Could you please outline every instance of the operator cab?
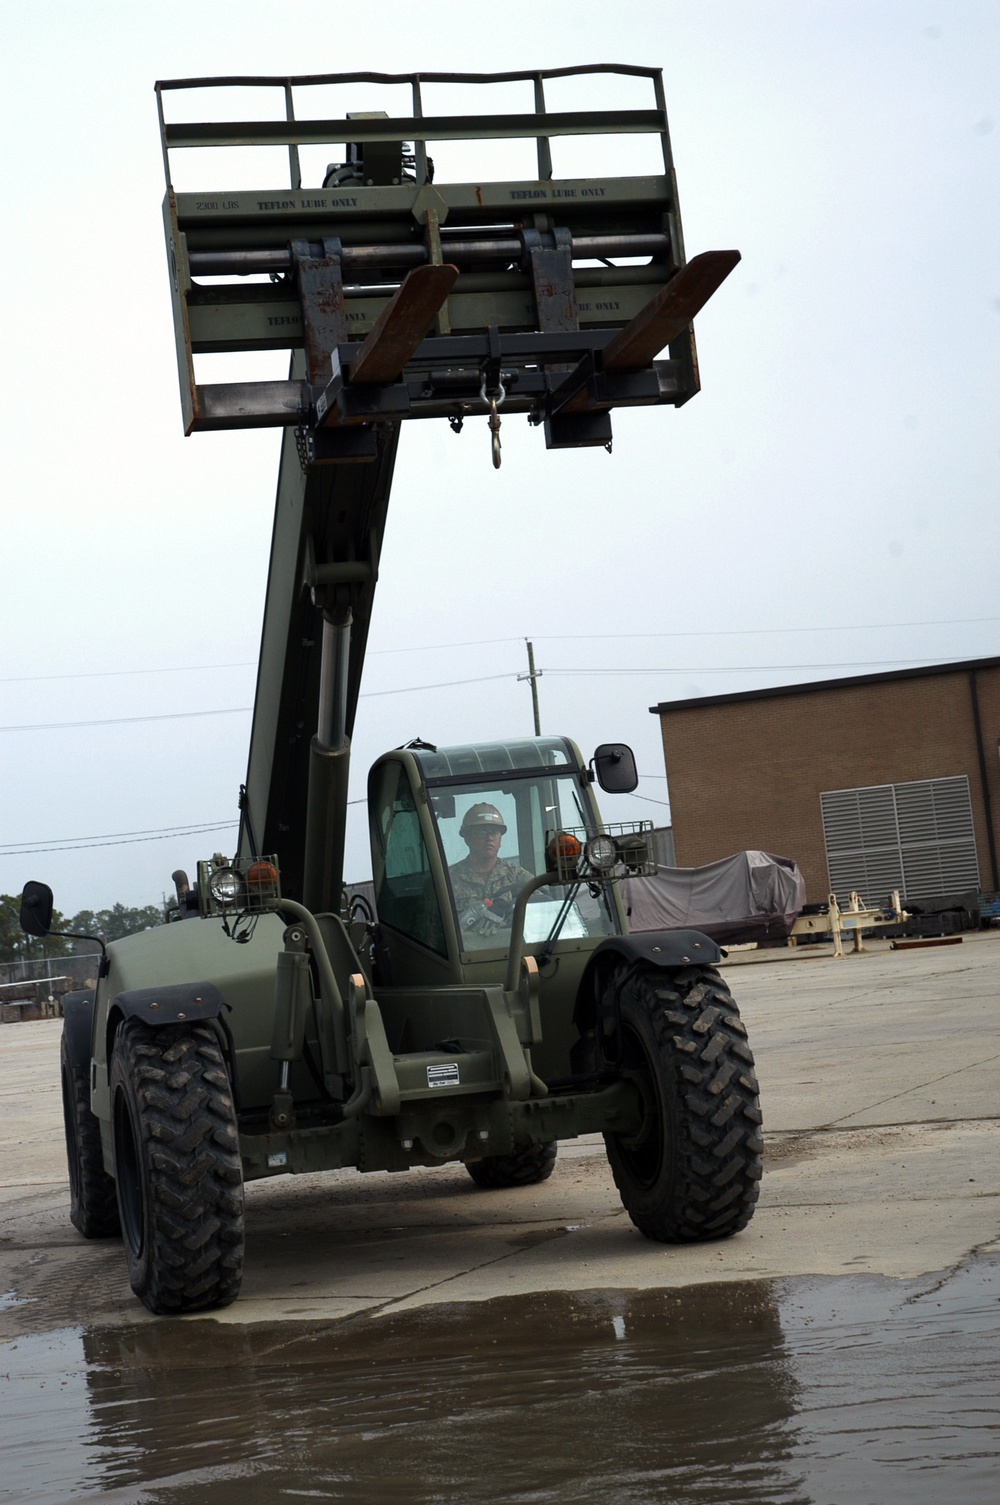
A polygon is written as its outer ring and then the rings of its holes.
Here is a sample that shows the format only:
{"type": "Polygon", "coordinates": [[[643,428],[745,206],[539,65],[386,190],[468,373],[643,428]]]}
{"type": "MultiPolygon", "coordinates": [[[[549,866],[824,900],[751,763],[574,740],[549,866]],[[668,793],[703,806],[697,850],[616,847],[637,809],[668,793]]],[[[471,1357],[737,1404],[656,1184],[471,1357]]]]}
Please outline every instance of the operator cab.
{"type": "MultiPolygon", "coordinates": [[[[452,981],[501,982],[509,950],[516,900],[527,884],[554,868],[553,843],[559,833],[576,832],[575,841],[595,836],[604,829],[578,749],[568,738],[552,737],[437,749],[421,747],[399,749],[380,758],[369,775],[369,804],[376,905],[393,986],[426,979],[429,969],[452,981]]],[[[577,879],[540,886],[530,897],[524,911],[524,950],[544,963],[557,956],[590,952],[601,939],[625,931],[617,884],[577,879]]]]}

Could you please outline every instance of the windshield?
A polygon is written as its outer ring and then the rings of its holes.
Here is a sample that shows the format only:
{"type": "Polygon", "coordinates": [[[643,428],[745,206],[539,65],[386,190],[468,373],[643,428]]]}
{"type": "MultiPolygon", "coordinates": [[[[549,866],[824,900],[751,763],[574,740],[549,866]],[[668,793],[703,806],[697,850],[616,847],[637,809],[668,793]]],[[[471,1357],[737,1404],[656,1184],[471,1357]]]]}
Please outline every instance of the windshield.
{"type": "MultiPolygon", "coordinates": [[[[504,947],[509,943],[513,910],[520,889],[535,876],[546,871],[545,846],[553,831],[566,827],[595,829],[574,774],[555,774],[506,779],[499,774],[495,781],[428,789],[447,866],[455,914],[465,951],[504,947]]],[[[528,945],[545,943],[558,925],[559,941],[614,934],[617,928],[605,888],[574,885],[549,885],[537,891],[528,904],[523,935],[528,945]]]]}

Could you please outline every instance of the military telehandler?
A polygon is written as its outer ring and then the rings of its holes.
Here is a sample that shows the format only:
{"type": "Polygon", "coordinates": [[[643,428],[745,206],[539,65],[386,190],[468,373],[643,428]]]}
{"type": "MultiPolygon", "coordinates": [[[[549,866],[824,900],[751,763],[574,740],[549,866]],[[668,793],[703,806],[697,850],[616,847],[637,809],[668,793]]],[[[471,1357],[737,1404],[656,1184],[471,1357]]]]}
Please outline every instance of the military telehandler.
{"type": "MultiPolygon", "coordinates": [[[[340,1167],[393,1171],[460,1161],[483,1189],[539,1183],[551,1173],[559,1139],[601,1132],[625,1210],[644,1235],[667,1243],[720,1238],[744,1229],[754,1210],[761,1167],[760,1113],[752,1057],[712,939],[691,930],[629,935],[620,880],[654,870],[649,822],[604,824],[593,791],[630,792],[638,779],[629,748],[606,743],[587,761],[568,738],[551,736],[442,748],[418,741],[383,755],[367,783],[375,904],[343,890],[349,754],[400,423],[445,418],[454,431],[478,421],[495,465],[502,463],[501,424],[517,413],[543,429],[546,448],[611,447],[613,407],[684,404],[699,388],[692,319],[740,259],[734,250],[685,259],[660,72],[648,68],[603,66],[497,75],[369,74],[179,80],[157,84],[167,188],[164,210],[185,431],[279,425],[284,430],[252,732],[236,853],[200,861],[193,884],[179,871],[170,922],[106,947],[95,988],[66,998],[61,1063],[73,1224],[89,1239],[122,1234],[133,1292],[156,1314],[223,1306],[238,1296],[244,1261],[244,1181],[340,1167]],[[212,147],[243,150],[251,182],[261,147],[288,149],[290,186],[175,192],[171,169],[179,154],[212,147]],[[553,140],[614,135],[624,164],[634,136],[653,136],[663,168],[644,176],[554,176],[553,140]],[[436,141],[530,143],[536,174],[478,182],[443,182],[428,151],[436,141]],[[524,113],[427,114],[423,100],[440,84],[503,84],[525,91],[524,113]],[[199,383],[194,362],[204,353],[291,350],[288,379],[199,383]],[[608,82],[604,74],[650,91],[648,108],[550,110],[545,99],[568,78],[586,90],[608,82]],[[406,89],[410,113],[321,116],[330,96],[359,87],[406,89]],[[303,185],[303,161],[327,146],[342,148],[315,186],[303,185]],[[251,101],[245,120],[215,118],[236,90],[251,101]]],[[[53,897],[46,884],[25,884],[21,922],[30,934],[50,933],[53,897]]]]}

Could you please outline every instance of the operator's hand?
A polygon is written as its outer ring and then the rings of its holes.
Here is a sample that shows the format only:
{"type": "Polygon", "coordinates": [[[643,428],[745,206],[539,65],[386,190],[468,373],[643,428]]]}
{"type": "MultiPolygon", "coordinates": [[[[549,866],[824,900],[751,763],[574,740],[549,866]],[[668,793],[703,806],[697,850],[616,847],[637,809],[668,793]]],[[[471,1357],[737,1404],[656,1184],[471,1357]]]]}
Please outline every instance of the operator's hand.
{"type": "Polygon", "coordinates": [[[487,936],[492,936],[498,931],[509,927],[509,920],[494,907],[489,899],[469,906],[460,917],[460,925],[462,930],[487,936]]]}

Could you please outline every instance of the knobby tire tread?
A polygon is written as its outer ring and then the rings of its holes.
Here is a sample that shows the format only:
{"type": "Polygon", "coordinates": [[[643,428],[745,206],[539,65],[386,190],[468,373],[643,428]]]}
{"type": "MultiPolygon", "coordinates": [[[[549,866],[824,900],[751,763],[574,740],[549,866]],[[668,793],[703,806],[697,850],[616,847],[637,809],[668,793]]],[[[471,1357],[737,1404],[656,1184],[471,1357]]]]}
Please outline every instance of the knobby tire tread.
{"type": "Polygon", "coordinates": [[[637,1185],[627,1150],[614,1134],[605,1134],[612,1171],[627,1212],[640,1231],[655,1241],[674,1243],[694,1242],[731,1236],[746,1227],[755,1211],[762,1168],[761,1114],[753,1059],[745,1028],[728,988],[714,967],[693,968],[672,975],[643,965],[627,978],[620,970],[611,980],[610,989],[619,988],[623,1020],[656,1056],[650,1063],[658,1077],[657,1093],[663,1113],[663,1166],[656,1185],[637,1185]]]}
{"type": "Polygon", "coordinates": [[[65,1032],[60,1046],[65,1135],[70,1184],[70,1219],[77,1230],[88,1239],[112,1238],[121,1234],[114,1178],[105,1171],[99,1121],[90,1108],[89,1063],[75,1060],[65,1032]]]}
{"type": "Polygon", "coordinates": [[[239,1137],[230,1082],[216,1036],[208,1025],[151,1027],[133,1018],[123,1026],[116,1045],[113,1090],[131,1092],[139,1131],[138,1151],[143,1174],[144,1247],[137,1258],[131,1248],[125,1219],[132,1288],[150,1310],[162,1314],[229,1305],[239,1293],[244,1264],[244,1199],[239,1137]]]}
{"type": "Polygon", "coordinates": [[[534,1145],[508,1155],[490,1156],[467,1164],[466,1169],[476,1185],[483,1189],[493,1190],[540,1184],[551,1176],[557,1157],[557,1143],[553,1141],[539,1145],[534,1145]]]}

